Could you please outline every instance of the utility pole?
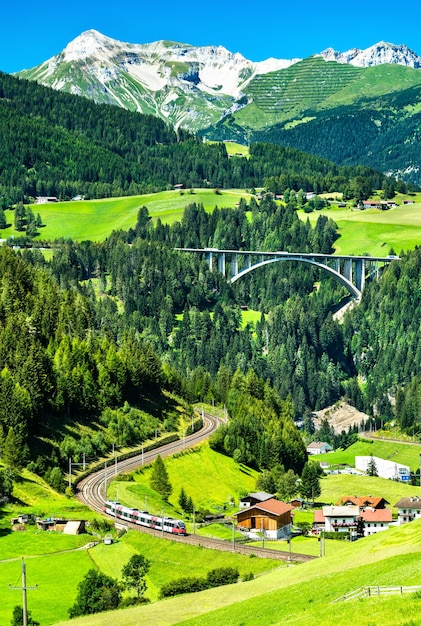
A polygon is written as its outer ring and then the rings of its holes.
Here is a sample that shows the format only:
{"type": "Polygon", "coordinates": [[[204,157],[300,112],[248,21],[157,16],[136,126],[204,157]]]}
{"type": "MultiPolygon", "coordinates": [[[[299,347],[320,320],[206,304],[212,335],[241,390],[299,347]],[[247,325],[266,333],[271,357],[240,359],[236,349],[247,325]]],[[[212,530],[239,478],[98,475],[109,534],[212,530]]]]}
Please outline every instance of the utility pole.
{"type": "Polygon", "coordinates": [[[26,568],[23,556],[22,558],[22,583],[21,587],[9,585],[9,589],[21,589],[23,597],[23,626],[27,626],[28,622],[27,599],[27,590],[38,590],[38,584],[29,588],[26,584],[26,568]]]}

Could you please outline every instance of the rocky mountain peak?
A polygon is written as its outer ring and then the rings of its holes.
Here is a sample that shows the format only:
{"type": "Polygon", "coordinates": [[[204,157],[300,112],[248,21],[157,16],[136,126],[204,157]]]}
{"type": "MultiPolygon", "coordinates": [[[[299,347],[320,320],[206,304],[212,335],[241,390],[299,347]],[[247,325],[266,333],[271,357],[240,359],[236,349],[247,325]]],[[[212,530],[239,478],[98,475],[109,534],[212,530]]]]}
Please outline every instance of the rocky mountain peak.
{"type": "Polygon", "coordinates": [[[402,65],[415,68],[421,68],[421,58],[413,51],[404,44],[395,44],[381,41],[366,49],[362,50],[357,48],[353,48],[343,53],[337,51],[332,48],[328,48],[320,53],[320,56],[327,61],[334,61],[341,63],[349,64],[360,67],[367,67],[389,63],[402,65]]]}

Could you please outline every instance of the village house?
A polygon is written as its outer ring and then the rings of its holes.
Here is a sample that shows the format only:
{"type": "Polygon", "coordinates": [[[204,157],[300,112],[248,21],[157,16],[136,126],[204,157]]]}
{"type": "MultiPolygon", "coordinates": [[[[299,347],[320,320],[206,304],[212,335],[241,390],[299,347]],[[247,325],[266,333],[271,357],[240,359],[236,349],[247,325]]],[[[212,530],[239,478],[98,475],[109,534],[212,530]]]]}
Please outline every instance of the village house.
{"type": "Polygon", "coordinates": [[[292,506],[274,498],[272,498],[263,502],[255,504],[234,514],[237,519],[237,524],[239,528],[252,533],[262,533],[269,539],[289,538],[291,535],[291,516],[292,506]]]}
{"type": "Polygon", "coordinates": [[[311,442],[307,447],[307,453],[311,455],[323,454],[333,450],[332,449],[332,448],[328,443],[324,442],[311,442]]]}
{"type": "Polygon", "coordinates": [[[364,525],[364,536],[368,536],[384,530],[387,530],[392,522],[392,511],[389,509],[376,509],[368,508],[363,511],[361,515],[364,525]]]}
{"type": "Polygon", "coordinates": [[[392,513],[390,509],[368,507],[361,511],[358,504],[349,504],[342,506],[325,506],[320,510],[316,510],[312,529],[312,533],[329,532],[333,532],[348,533],[353,540],[357,538],[357,528],[359,520],[363,522],[364,536],[366,537],[381,531],[387,530],[392,522],[392,513]]]}
{"type": "Polygon", "coordinates": [[[275,497],[274,495],[263,491],[261,492],[257,492],[251,493],[244,497],[240,499],[239,504],[239,509],[245,509],[256,504],[264,502],[275,497]]]}
{"type": "Polygon", "coordinates": [[[58,202],[58,198],[54,196],[40,196],[35,198],[35,204],[41,204],[56,203],[58,202]]]}
{"type": "Polygon", "coordinates": [[[421,498],[417,496],[415,497],[405,498],[401,498],[395,505],[396,508],[398,508],[398,526],[412,521],[421,517],[421,498]]]}

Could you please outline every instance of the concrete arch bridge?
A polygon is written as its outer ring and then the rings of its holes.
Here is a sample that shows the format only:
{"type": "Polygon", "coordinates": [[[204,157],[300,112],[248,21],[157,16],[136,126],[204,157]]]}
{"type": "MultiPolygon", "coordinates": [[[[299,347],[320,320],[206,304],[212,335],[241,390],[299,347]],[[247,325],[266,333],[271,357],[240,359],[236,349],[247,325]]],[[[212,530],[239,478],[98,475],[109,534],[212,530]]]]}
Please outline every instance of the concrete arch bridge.
{"type": "Polygon", "coordinates": [[[217,268],[232,284],[250,272],[266,265],[278,262],[297,262],[306,263],[318,267],[331,275],[342,285],[346,288],[353,298],[359,300],[362,295],[367,279],[377,278],[381,269],[388,265],[393,261],[401,259],[396,254],[383,257],[340,255],[332,255],[316,253],[298,253],[282,251],[271,252],[263,251],[251,251],[225,250],[213,248],[175,248],[180,251],[202,255],[211,269],[217,268]]]}

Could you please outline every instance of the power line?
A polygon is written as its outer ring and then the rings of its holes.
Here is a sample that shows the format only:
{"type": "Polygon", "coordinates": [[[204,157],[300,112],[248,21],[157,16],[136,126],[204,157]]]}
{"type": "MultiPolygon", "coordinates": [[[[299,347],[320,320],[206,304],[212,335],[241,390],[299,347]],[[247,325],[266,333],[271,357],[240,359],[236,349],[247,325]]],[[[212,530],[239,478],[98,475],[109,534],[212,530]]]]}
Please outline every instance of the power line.
{"type": "Polygon", "coordinates": [[[21,586],[13,586],[9,584],[9,589],[18,589],[22,590],[23,602],[23,626],[27,626],[28,622],[27,599],[27,590],[37,590],[39,585],[31,586],[26,586],[26,566],[24,561],[24,557],[22,557],[22,581],[21,586]]]}

